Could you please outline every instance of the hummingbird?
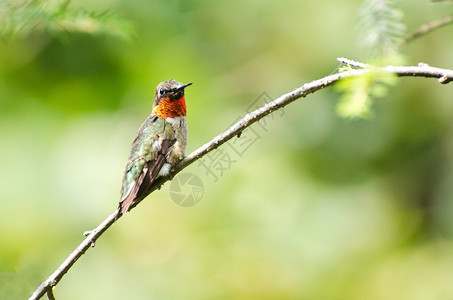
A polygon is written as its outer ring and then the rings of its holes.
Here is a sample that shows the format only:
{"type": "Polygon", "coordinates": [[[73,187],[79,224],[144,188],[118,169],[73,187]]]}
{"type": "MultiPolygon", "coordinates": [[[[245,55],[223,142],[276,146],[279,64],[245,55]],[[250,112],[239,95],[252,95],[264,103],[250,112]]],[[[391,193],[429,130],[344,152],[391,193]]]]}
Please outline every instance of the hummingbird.
{"type": "Polygon", "coordinates": [[[119,205],[120,214],[126,213],[137,198],[141,197],[145,192],[153,183],[157,177],[167,175],[170,171],[178,162],[184,158],[187,144],[188,134],[188,128],[186,120],[186,106],[184,94],[186,88],[193,83],[183,84],[173,79],[169,79],[156,85],[155,97],[152,112],[139,129],[137,135],[133,141],[130,153],[122,181],[121,198],[119,205]]]}

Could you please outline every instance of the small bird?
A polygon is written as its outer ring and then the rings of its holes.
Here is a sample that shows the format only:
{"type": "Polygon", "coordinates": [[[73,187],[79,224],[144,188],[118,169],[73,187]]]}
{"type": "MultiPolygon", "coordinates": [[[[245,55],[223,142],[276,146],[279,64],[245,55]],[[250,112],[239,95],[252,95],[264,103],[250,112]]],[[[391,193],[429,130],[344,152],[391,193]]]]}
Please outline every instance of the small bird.
{"type": "Polygon", "coordinates": [[[186,120],[186,107],[184,94],[185,88],[193,83],[183,84],[173,79],[158,83],[155,94],[155,99],[152,112],[141,126],[132,144],[130,155],[125,169],[122,183],[121,196],[121,200],[119,206],[120,213],[123,214],[127,212],[135,199],[141,197],[146,190],[150,187],[157,177],[167,175],[170,171],[178,162],[184,158],[187,144],[188,132],[188,128],[186,120]]]}

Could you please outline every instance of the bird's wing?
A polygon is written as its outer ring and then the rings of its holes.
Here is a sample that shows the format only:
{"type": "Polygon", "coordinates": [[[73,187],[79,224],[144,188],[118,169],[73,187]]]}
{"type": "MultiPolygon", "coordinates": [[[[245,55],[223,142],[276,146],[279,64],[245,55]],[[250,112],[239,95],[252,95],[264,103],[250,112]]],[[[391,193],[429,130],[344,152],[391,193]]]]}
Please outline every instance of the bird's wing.
{"type": "Polygon", "coordinates": [[[139,131],[138,137],[134,140],[128,165],[127,164],[123,180],[122,198],[119,206],[122,214],[128,211],[134,200],[141,196],[151,185],[158,176],[161,169],[166,161],[166,156],[175,142],[176,138],[171,124],[162,119],[154,118],[150,121],[151,126],[145,126],[148,120],[143,124],[139,131]],[[137,147],[155,147],[157,151],[155,151],[153,155],[143,156],[137,147]]]}

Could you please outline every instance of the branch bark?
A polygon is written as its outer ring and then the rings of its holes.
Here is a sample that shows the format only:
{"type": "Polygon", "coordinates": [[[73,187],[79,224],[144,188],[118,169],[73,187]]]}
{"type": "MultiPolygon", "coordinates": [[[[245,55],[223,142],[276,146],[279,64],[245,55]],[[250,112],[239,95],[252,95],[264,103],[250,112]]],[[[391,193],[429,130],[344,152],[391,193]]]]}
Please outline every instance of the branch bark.
{"type": "MultiPolygon", "coordinates": [[[[373,67],[369,65],[344,58],[338,58],[337,60],[350,66],[360,68],[333,74],[317,80],[307,83],[296,89],[279,97],[271,102],[248,114],[224,132],[220,134],[184,158],[168,176],[158,178],[150,189],[146,192],[142,198],[137,200],[133,205],[131,209],[137,205],[146,197],[155,190],[159,188],[166,182],[172,179],[176,174],[208,153],[214,150],[239,134],[249,126],[275,111],[284,107],[297,100],[317,91],[334,84],[340,80],[346,78],[363,75],[369,72],[382,72],[395,74],[402,77],[407,76],[416,77],[437,78],[440,83],[445,84],[453,80],[453,70],[444,69],[432,67],[422,63],[417,66],[397,66],[373,67]]],[[[121,218],[118,209],[109,216],[96,228],[84,234],[88,236],[82,242],[68,257],[49,278],[40,285],[28,300],[40,299],[44,294],[48,293],[52,296],[52,290],[80,257],[91,247],[94,247],[96,240],[114,223],[116,218],[121,218]]]]}
{"type": "Polygon", "coordinates": [[[422,36],[427,34],[433,31],[450,24],[453,24],[453,15],[449,16],[447,16],[440,19],[437,19],[430,22],[422,25],[413,31],[409,34],[407,36],[403,41],[407,44],[422,36]]]}

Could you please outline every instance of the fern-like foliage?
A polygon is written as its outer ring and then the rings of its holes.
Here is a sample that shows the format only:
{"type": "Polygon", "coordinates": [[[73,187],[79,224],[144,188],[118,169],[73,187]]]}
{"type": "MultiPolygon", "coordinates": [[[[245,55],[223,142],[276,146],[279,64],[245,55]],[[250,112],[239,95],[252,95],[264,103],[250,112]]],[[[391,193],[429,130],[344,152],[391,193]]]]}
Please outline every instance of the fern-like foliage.
{"type": "Polygon", "coordinates": [[[132,34],[132,26],[127,22],[112,14],[107,12],[98,14],[98,13],[70,9],[70,0],[0,0],[0,35],[4,37],[17,36],[25,36],[35,32],[47,32],[53,35],[59,35],[63,33],[78,32],[90,34],[104,34],[111,35],[123,38],[129,38],[132,34]]]}
{"type": "MultiPolygon", "coordinates": [[[[396,8],[393,0],[364,0],[363,4],[359,12],[359,27],[361,32],[359,36],[360,40],[368,51],[368,59],[372,61],[370,65],[375,65],[400,64],[403,60],[398,51],[398,47],[403,39],[406,28],[401,21],[403,15],[401,11],[396,8]]],[[[364,118],[369,116],[371,111],[370,108],[374,98],[387,96],[390,85],[394,85],[397,79],[390,75],[377,72],[370,72],[360,77],[352,78],[342,81],[337,84],[337,89],[341,94],[341,98],[337,106],[337,111],[339,115],[349,118],[364,118]]]]}
{"type": "Polygon", "coordinates": [[[377,72],[370,72],[358,77],[352,77],[342,80],[341,83],[335,86],[336,90],[342,94],[342,97],[336,108],[339,115],[348,118],[366,118],[370,116],[371,110],[372,99],[386,96],[388,92],[388,88],[396,84],[397,78],[395,75],[376,71],[377,72]]]}
{"type": "Polygon", "coordinates": [[[403,12],[396,8],[393,0],[365,0],[359,12],[359,29],[362,31],[359,37],[364,46],[370,50],[372,56],[380,58],[392,56],[396,55],[398,52],[398,46],[402,40],[407,27],[401,22],[403,16],[403,12]]]}

